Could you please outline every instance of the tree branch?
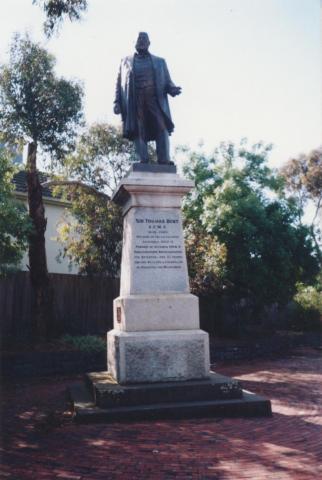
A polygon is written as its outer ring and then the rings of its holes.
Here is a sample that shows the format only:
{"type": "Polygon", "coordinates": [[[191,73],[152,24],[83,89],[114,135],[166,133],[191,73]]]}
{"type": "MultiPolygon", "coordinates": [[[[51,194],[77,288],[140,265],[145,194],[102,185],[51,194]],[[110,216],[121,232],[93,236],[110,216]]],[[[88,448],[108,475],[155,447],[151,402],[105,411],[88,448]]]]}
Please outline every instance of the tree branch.
{"type": "Polygon", "coordinates": [[[322,199],[322,195],[321,195],[318,201],[316,209],[315,214],[312,221],[312,225],[314,225],[316,219],[320,208],[321,206],[322,199]]]}

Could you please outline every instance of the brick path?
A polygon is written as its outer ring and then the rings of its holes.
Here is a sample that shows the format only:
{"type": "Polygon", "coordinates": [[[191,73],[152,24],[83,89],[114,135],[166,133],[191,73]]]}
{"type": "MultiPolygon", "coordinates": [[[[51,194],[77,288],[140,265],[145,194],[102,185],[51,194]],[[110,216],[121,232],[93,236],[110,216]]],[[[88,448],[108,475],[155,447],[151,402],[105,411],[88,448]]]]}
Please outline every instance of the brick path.
{"type": "Polygon", "coordinates": [[[237,366],[221,364],[215,366],[218,372],[239,378],[247,389],[272,398],[273,418],[242,419],[206,419],[159,421],[88,425],[77,425],[72,423],[64,393],[66,386],[80,377],[52,377],[48,379],[35,379],[5,386],[2,397],[3,409],[3,438],[1,479],[22,480],[68,479],[73,480],[154,479],[175,479],[291,480],[322,479],[322,367],[321,354],[316,350],[306,349],[289,358],[273,360],[245,362],[237,366]]]}

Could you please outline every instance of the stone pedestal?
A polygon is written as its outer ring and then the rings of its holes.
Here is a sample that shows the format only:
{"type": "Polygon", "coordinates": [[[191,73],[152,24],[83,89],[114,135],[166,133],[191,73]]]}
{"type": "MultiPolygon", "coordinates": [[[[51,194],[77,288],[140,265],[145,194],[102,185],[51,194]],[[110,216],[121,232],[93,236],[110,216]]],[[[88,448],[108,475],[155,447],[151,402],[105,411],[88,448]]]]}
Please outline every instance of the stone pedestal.
{"type": "Polygon", "coordinates": [[[77,386],[70,389],[77,419],[82,422],[117,420],[121,419],[212,415],[271,415],[270,401],[244,391],[238,382],[210,371],[208,334],[199,329],[198,299],[190,293],[182,226],[181,207],[182,197],[193,189],[193,183],[183,179],[176,174],[174,166],[134,164],[130,172],[120,183],[113,197],[114,202],[122,206],[124,219],[123,247],[122,254],[120,296],[114,300],[114,329],[107,334],[108,353],[107,366],[108,371],[89,374],[86,380],[87,387],[77,386]]]}
{"type": "Polygon", "coordinates": [[[123,179],[113,197],[114,201],[122,206],[124,218],[123,248],[122,255],[120,295],[114,302],[114,329],[108,333],[108,371],[120,384],[201,379],[209,377],[209,344],[208,335],[199,329],[198,298],[190,294],[182,225],[181,208],[181,198],[193,188],[192,182],[183,179],[175,173],[133,172],[123,179]]]}
{"type": "Polygon", "coordinates": [[[132,332],[118,332],[113,331],[108,334],[108,371],[118,383],[122,384],[186,380],[193,379],[201,379],[209,377],[209,353],[208,336],[205,332],[199,330],[175,330],[132,332]]]}

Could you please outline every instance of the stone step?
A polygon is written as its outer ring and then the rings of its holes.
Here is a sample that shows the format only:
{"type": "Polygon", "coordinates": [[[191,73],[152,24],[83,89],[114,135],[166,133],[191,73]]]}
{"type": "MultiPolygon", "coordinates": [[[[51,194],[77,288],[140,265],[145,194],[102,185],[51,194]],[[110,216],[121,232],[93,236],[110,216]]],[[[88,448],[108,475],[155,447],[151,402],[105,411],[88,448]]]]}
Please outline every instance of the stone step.
{"type": "Polygon", "coordinates": [[[138,404],[125,406],[101,407],[96,404],[93,393],[88,387],[89,378],[87,382],[76,384],[69,387],[69,394],[73,405],[75,416],[75,421],[82,423],[124,421],[143,419],[144,420],[162,418],[176,418],[211,417],[239,417],[262,416],[269,416],[272,414],[270,401],[264,398],[243,390],[240,398],[221,399],[186,401],[176,401],[158,402],[151,404],[138,404]]]}
{"type": "Polygon", "coordinates": [[[87,374],[85,377],[88,386],[93,393],[93,397],[97,406],[102,408],[128,406],[145,405],[160,403],[164,403],[217,400],[237,399],[242,397],[242,388],[239,382],[210,371],[209,379],[169,382],[145,383],[126,385],[119,385],[108,372],[97,372],[87,374]]]}

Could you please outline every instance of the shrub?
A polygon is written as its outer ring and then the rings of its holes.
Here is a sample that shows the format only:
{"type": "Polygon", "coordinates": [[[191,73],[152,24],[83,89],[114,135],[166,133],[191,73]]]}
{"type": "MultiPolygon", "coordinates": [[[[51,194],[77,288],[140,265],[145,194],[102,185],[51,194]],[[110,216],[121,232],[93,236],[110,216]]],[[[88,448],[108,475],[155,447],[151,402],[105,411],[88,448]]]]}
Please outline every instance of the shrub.
{"type": "Polygon", "coordinates": [[[290,308],[290,318],[289,316],[290,327],[296,330],[301,330],[322,329],[322,290],[320,285],[312,286],[306,286],[302,284],[298,284],[297,289],[298,289],[290,308]]]}
{"type": "Polygon", "coordinates": [[[101,337],[92,335],[79,336],[65,335],[61,339],[62,343],[72,346],[74,349],[85,352],[101,352],[106,350],[106,342],[101,337]]]}

